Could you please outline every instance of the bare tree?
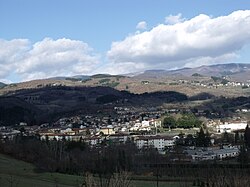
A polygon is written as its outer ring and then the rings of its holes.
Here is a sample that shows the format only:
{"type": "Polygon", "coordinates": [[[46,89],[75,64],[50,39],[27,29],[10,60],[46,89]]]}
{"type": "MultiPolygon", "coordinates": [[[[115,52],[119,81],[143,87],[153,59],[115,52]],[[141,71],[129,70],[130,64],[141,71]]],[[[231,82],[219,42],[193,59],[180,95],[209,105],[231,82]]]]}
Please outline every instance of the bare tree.
{"type": "Polygon", "coordinates": [[[87,172],[85,175],[85,180],[81,186],[82,187],[97,187],[97,185],[94,178],[92,174],[87,172]]]}
{"type": "Polygon", "coordinates": [[[122,172],[114,174],[113,178],[111,180],[110,187],[129,187],[133,186],[131,184],[130,176],[128,172],[122,172]]]}
{"type": "Polygon", "coordinates": [[[8,179],[7,177],[6,179],[9,185],[9,187],[18,187],[19,181],[20,180],[18,180],[12,175],[10,175],[8,179]]]}
{"type": "Polygon", "coordinates": [[[102,186],[109,187],[132,187],[132,186],[129,173],[127,172],[120,172],[112,175],[112,177],[108,177],[102,176],[102,178],[98,180],[99,182],[97,183],[95,179],[91,173],[86,173],[84,179],[85,177],[85,181],[82,183],[81,187],[98,187],[102,185],[102,186]]]}

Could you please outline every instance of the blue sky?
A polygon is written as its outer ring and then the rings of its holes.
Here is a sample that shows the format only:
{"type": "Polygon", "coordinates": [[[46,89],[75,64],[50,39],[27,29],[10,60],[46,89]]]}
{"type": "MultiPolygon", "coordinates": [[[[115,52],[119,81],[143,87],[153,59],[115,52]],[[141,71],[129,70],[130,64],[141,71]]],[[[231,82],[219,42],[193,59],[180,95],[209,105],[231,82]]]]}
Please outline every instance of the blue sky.
{"type": "MultiPolygon", "coordinates": [[[[44,0],[0,0],[0,22],[1,26],[0,37],[0,48],[4,49],[4,55],[0,53],[0,79],[4,81],[18,81],[49,77],[50,76],[81,74],[90,74],[98,72],[116,73],[126,73],[134,70],[139,71],[151,68],[155,69],[164,68],[178,68],[192,64],[192,60],[197,61],[197,58],[192,56],[184,59],[186,56],[181,59],[169,58],[161,57],[162,52],[148,53],[148,49],[144,51],[138,50],[143,55],[131,57],[136,51],[125,54],[115,48],[126,50],[126,48],[140,43],[142,39],[138,41],[134,37],[139,34],[145,41],[145,32],[149,32],[161,25],[172,25],[177,23],[166,23],[166,17],[171,16],[182,15],[178,21],[183,22],[190,20],[202,14],[207,15],[211,19],[223,16],[227,16],[238,10],[246,10],[250,9],[250,2],[243,0],[232,1],[228,0],[209,0],[205,1],[191,0],[128,0],[124,1],[110,0],[44,0]],[[53,60],[47,58],[43,61],[38,61],[34,56],[35,54],[39,58],[45,57],[36,51],[45,51],[47,44],[51,47],[59,47],[65,44],[65,47],[49,53],[53,59],[57,58],[59,53],[63,51],[70,51],[71,56],[77,53],[73,50],[77,48],[79,53],[85,53],[81,56],[77,55],[70,60],[70,56],[66,56],[62,63],[57,59],[55,65],[52,67],[53,60]],[[136,29],[137,23],[145,21],[145,28],[136,29]],[[58,67],[63,69],[47,73],[48,69],[52,69],[58,67]],[[131,42],[136,42],[129,45],[124,46],[126,38],[131,42]],[[16,54],[23,57],[13,59],[12,54],[16,54]],[[119,41],[119,46],[113,46],[112,43],[119,41]],[[164,65],[165,61],[169,61],[168,66],[164,65]],[[152,62],[154,57],[158,63],[152,62]],[[30,68],[17,68],[21,66],[30,68]],[[110,68],[115,67],[115,71],[110,68]],[[133,66],[135,68],[126,68],[133,66]],[[180,64],[175,66],[172,64],[180,64]]],[[[250,41],[243,44],[239,44],[238,48],[219,55],[214,58],[214,54],[207,54],[202,56],[206,63],[200,63],[203,64],[216,63],[217,60],[219,63],[228,62],[248,62],[250,57],[248,53],[250,41]],[[224,58],[226,54],[228,58],[224,58]]],[[[151,43],[149,48],[154,48],[155,43],[151,43]]],[[[250,34],[246,31],[241,34],[250,34]]],[[[204,20],[210,23],[208,19],[204,18],[204,20]]],[[[165,44],[161,43],[162,47],[163,49],[165,44]]],[[[154,38],[152,33],[149,37],[154,38]]],[[[248,39],[248,36],[242,39],[248,39]]],[[[248,22],[246,15],[245,20],[248,22]]]]}

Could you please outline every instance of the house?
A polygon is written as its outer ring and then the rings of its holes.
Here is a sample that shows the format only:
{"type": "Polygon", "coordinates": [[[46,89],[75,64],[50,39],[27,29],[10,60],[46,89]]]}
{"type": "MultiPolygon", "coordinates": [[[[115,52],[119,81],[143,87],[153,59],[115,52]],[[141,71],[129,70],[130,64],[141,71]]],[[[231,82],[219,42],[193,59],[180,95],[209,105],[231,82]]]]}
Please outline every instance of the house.
{"type": "Polygon", "coordinates": [[[87,133],[87,129],[85,128],[72,128],[72,131],[74,131],[74,134],[77,135],[81,134],[82,135],[86,135],[87,133]]]}
{"type": "Polygon", "coordinates": [[[83,139],[85,143],[86,142],[89,146],[93,147],[101,143],[102,142],[100,137],[96,136],[92,136],[94,137],[85,138],[83,139]]]}
{"type": "Polygon", "coordinates": [[[99,132],[105,134],[103,135],[108,135],[115,134],[115,132],[113,128],[108,127],[105,127],[101,128],[99,132]]]}
{"type": "Polygon", "coordinates": [[[137,122],[130,128],[130,131],[138,131],[141,126],[141,123],[137,122]]]}
{"type": "Polygon", "coordinates": [[[21,132],[17,130],[9,129],[4,129],[0,130],[0,139],[12,139],[10,140],[14,139],[14,137],[20,134],[21,134],[21,132]]]}
{"type": "Polygon", "coordinates": [[[245,121],[237,121],[235,122],[226,122],[223,124],[218,125],[216,128],[216,129],[218,133],[231,132],[237,130],[245,129],[247,125],[247,122],[245,121]]]}
{"type": "Polygon", "coordinates": [[[150,122],[148,121],[143,121],[140,123],[141,122],[137,122],[133,125],[135,126],[133,126],[128,130],[133,131],[149,131],[147,132],[151,131],[150,122]]]}
{"type": "Polygon", "coordinates": [[[165,139],[164,143],[165,141],[165,147],[173,147],[175,144],[175,140],[177,140],[171,137],[167,137],[163,138],[165,139]]]}
{"type": "Polygon", "coordinates": [[[247,109],[241,109],[242,112],[245,113],[249,112],[249,110],[247,109]]]}
{"type": "Polygon", "coordinates": [[[111,141],[113,143],[121,144],[125,144],[128,140],[129,139],[128,135],[124,134],[113,134],[107,137],[107,139],[111,141]]]}
{"type": "Polygon", "coordinates": [[[53,133],[40,133],[40,139],[43,140],[62,140],[64,136],[63,134],[53,133]]]}
{"type": "Polygon", "coordinates": [[[158,135],[156,136],[140,136],[135,139],[136,146],[140,149],[142,149],[144,147],[149,148],[147,147],[152,147],[157,149],[159,151],[163,151],[166,147],[170,147],[174,146],[175,142],[175,140],[169,137],[162,136],[158,136],[158,135]]]}
{"type": "Polygon", "coordinates": [[[219,148],[215,149],[204,148],[188,149],[185,152],[189,155],[191,156],[193,161],[199,161],[212,160],[219,159],[221,160],[226,158],[230,158],[237,157],[239,154],[239,148],[237,147],[226,147],[222,149],[219,148]]]}
{"type": "Polygon", "coordinates": [[[71,130],[73,129],[68,127],[66,128],[62,128],[60,131],[60,133],[67,135],[75,135],[75,131],[71,130]]]}
{"type": "Polygon", "coordinates": [[[215,151],[215,153],[217,157],[217,158],[221,159],[228,158],[237,157],[239,154],[239,149],[237,148],[230,148],[226,149],[220,149],[215,151]]]}

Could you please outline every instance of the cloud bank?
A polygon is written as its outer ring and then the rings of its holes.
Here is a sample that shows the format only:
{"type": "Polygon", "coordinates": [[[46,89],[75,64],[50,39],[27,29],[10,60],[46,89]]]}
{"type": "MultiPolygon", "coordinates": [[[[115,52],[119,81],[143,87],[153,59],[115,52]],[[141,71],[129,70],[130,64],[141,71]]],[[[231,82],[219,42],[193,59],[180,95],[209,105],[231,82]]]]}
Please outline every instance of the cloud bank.
{"type": "Polygon", "coordinates": [[[5,40],[0,40],[0,78],[3,79],[12,73],[16,74],[21,77],[22,80],[29,80],[42,78],[46,78],[54,76],[69,76],[79,74],[90,74],[100,63],[100,59],[98,55],[94,54],[92,49],[85,43],[81,41],[72,40],[63,38],[63,39],[54,40],[50,38],[46,38],[41,41],[37,42],[32,45],[30,41],[26,39],[17,39],[9,41],[5,40]]]}
{"type": "Polygon", "coordinates": [[[27,39],[18,39],[8,40],[0,39],[0,80],[10,80],[13,75],[17,77],[22,81],[43,78],[58,76],[70,76],[78,74],[106,73],[117,74],[141,71],[148,69],[172,69],[184,67],[193,67],[227,62],[236,59],[240,50],[246,45],[250,44],[250,10],[240,11],[232,12],[230,15],[218,17],[211,17],[207,15],[201,14],[191,19],[183,18],[181,14],[167,16],[164,23],[158,25],[147,31],[142,31],[148,26],[145,21],[139,22],[137,26],[141,31],[128,36],[124,40],[113,42],[110,49],[106,54],[107,61],[103,62],[99,54],[95,54],[92,48],[86,42],[62,38],[55,40],[50,38],[46,38],[41,41],[33,43],[27,39]]]}
{"type": "Polygon", "coordinates": [[[106,68],[110,71],[112,68],[116,70],[120,68],[120,73],[127,73],[132,69],[135,71],[139,71],[144,69],[169,68],[174,68],[187,66],[192,67],[206,64],[207,65],[217,63],[226,62],[231,59],[237,57],[237,52],[245,45],[250,43],[250,10],[244,11],[236,11],[229,15],[214,18],[203,14],[201,14],[189,20],[181,18],[181,14],[174,16],[166,17],[167,24],[161,24],[151,29],[152,30],[140,33],[136,33],[127,37],[122,41],[113,42],[111,48],[106,54],[111,64],[106,68]]]}
{"type": "Polygon", "coordinates": [[[23,54],[25,54],[29,48],[29,41],[25,39],[16,39],[9,41],[0,39],[0,78],[3,78],[7,76],[13,71],[16,64],[23,58],[23,54]]]}

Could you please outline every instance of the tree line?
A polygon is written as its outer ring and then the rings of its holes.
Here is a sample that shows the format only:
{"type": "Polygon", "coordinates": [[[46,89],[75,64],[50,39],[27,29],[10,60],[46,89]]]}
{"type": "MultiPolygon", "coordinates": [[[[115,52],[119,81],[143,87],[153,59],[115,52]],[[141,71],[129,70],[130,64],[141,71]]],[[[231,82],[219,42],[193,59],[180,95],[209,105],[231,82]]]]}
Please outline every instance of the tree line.
{"type": "Polygon", "coordinates": [[[163,120],[163,127],[166,128],[191,128],[198,127],[198,128],[202,125],[202,121],[197,118],[193,113],[188,113],[186,114],[182,114],[182,116],[178,118],[175,117],[171,115],[167,115],[163,120]]]}

